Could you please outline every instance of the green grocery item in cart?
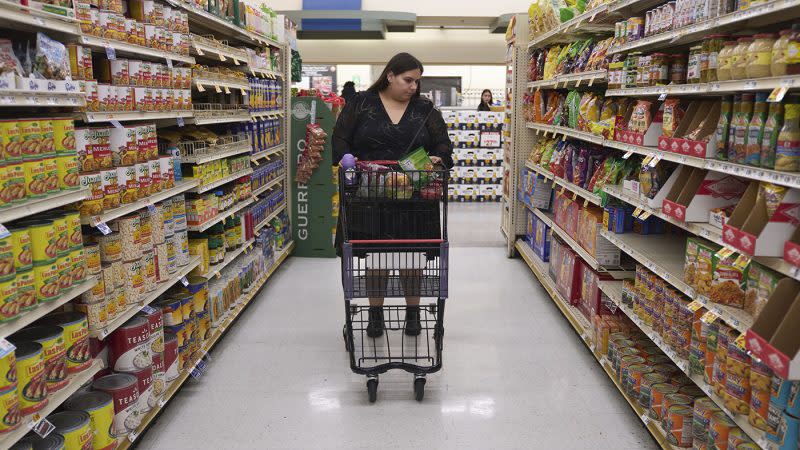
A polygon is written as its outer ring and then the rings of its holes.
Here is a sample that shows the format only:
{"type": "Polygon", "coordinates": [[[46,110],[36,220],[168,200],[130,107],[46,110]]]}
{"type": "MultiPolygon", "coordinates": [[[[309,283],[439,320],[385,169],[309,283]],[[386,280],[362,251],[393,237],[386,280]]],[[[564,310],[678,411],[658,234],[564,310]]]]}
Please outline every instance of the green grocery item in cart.
{"type": "Polygon", "coordinates": [[[428,154],[423,147],[420,147],[398,160],[398,163],[403,170],[407,172],[411,171],[414,173],[408,174],[415,189],[418,189],[428,184],[429,175],[426,171],[433,170],[433,163],[428,154]]]}

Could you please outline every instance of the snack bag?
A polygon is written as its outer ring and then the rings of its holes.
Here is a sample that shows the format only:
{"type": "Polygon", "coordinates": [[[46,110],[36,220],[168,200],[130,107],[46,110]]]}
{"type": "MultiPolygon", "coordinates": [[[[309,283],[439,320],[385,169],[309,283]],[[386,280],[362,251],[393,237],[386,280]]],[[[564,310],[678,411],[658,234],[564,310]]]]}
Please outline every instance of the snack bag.
{"type": "Polygon", "coordinates": [[[721,304],[738,308],[743,308],[744,304],[745,296],[747,268],[743,269],[735,264],[739,254],[730,255],[726,258],[720,258],[716,252],[712,259],[713,269],[713,277],[709,293],[710,299],[714,302],[721,304]]]}
{"type": "Polygon", "coordinates": [[[681,106],[679,99],[672,98],[665,100],[663,112],[663,137],[672,137],[675,131],[678,127],[685,113],[684,109],[681,106]]]}
{"type": "Polygon", "coordinates": [[[413,187],[419,189],[428,183],[429,179],[429,172],[434,168],[433,163],[424,147],[420,147],[398,160],[398,163],[404,171],[411,172],[410,176],[413,187]]]}
{"type": "Polygon", "coordinates": [[[39,78],[48,79],[63,80],[71,76],[70,64],[67,50],[65,45],[60,42],[54,40],[42,33],[37,33],[37,41],[35,59],[32,72],[39,78]]]}

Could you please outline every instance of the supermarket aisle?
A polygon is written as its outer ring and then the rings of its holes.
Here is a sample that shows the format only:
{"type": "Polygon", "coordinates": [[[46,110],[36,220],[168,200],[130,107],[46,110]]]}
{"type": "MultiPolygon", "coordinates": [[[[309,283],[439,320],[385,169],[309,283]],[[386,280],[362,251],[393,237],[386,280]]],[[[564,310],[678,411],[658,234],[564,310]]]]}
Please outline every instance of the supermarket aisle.
{"type": "Polygon", "coordinates": [[[377,404],[369,405],[363,378],[350,372],[341,337],[343,317],[338,260],[290,259],[216,349],[208,374],[187,384],[139,444],[141,449],[233,448],[238,449],[289,448],[434,448],[638,449],[655,447],[653,440],[521,260],[506,259],[498,229],[498,205],[457,205],[451,206],[451,296],[445,320],[446,334],[443,372],[430,376],[422,405],[413,400],[410,374],[392,372],[381,377],[377,404]]]}

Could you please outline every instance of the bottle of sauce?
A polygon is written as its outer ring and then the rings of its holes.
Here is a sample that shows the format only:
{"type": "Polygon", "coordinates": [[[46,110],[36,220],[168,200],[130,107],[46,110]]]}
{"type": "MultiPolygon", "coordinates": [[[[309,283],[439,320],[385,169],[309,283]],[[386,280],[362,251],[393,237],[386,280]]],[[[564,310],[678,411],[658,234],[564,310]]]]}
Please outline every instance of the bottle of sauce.
{"type": "Polygon", "coordinates": [[[753,110],[753,114],[748,126],[746,137],[744,163],[749,165],[760,166],[761,146],[768,111],[767,102],[768,93],[757,93],[753,110]]]}
{"type": "Polygon", "coordinates": [[[791,94],[785,102],[785,112],[784,123],[778,136],[775,160],[775,170],[791,172],[795,172],[800,171],[800,96],[791,94]]]}
{"type": "Polygon", "coordinates": [[[746,156],[746,148],[748,127],[753,115],[755,94],[742,94],[742,100],[740,104],[738,119],[736,123],[736,129],[734,137],[734,147],[732,153],[734,158],[729,161],[743,164],[746,156]]]}
{"type": "Polygon", "coordinates": [[[722,160],[727,160],[728,156],[727,152],[728,146],[728,137],[731,123],[732,105],[732,97],[728,96],[722,98],[720,116],[715,133],[716,139],[716,145],[717,149],[715,157],[722,160]]]}
{"type": "Polygon", "coordinates": [[[775,154],[778,135],[783,124],[784,110],[783,104],[779,102],[774,102],[770,104],[766,122],[764,128],[762,140],[760,161],[761,167],[772,169],[775,164],[775,154]]]}
{"type": "Polygon", "coordinates": [[[728,136],[725,155],[719,159],[730,161],[735,161],[735,145],[736,129],[740,119],[740,111],[742,99],[741,94],[735,94],[734,99],[732,113],[728,134],[728,136]]]}

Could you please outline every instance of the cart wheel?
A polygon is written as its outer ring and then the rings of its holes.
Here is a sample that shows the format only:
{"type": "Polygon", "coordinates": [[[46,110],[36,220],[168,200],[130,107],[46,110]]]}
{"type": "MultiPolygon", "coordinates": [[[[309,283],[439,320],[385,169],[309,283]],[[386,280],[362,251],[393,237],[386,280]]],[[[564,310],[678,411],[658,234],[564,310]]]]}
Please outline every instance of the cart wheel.
{"type": "Polygon", "coordinates": [[[422,401],[424,397],[424,389],[426,382],[426,378],[417,377],[414,381],[414,387],[415,399],[418,401],[422,401]]]}
{"type": "Polygon", "coordinates": [[[378,380],[375,378],[371,378],[367,380],[367,387],[369,399],[370,403],[374,403],[377,398],[377,394],[378,380]]]}

